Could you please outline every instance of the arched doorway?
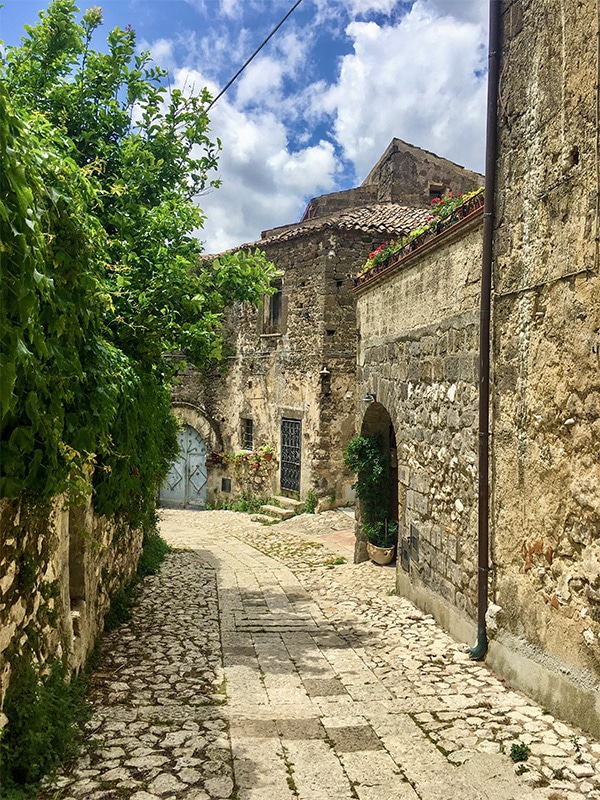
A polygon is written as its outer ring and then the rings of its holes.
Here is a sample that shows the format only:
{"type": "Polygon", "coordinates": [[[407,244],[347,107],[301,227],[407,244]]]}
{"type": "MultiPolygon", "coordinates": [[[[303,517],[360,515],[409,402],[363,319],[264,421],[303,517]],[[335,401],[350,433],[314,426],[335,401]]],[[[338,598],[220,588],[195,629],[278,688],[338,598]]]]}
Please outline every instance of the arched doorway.
{"type": "Polygon", "coordinates": [[[173,508],[187,508],[204,509],[206,505],[207,483],[206,448],[205,442],[197,431],[189,425],[184,424],[178,435],[180,452],[178,458],[173,464],[165,481],[159,492],[159,503],[162,507],[173,508]]]}
{"type": "MultiPolygon", "coordinates": [[[[388,472],[388,496],[387,519],[395,523],[398,530],[399,516],[398,469],[396,433],[389,412],[381,403],[375,401],[370,404],[365,413],[361,427],[361,436],[372,437],[379,435],[387,458],[388,472]]],[[[396,553],[399,558],[398,545],[398,534],[396,534],[396,553]]],[[[365,549],[364,555],[361,554],[361,559],[367,557],[365,549]]],[[[359,502],[359,517],[361,512],[359,502]]]]}

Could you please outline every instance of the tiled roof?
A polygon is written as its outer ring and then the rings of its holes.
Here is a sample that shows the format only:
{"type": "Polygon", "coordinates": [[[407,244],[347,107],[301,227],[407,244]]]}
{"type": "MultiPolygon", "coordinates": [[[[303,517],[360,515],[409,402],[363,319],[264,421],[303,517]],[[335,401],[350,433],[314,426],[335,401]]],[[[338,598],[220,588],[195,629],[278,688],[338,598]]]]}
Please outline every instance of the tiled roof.
{"type": "Polygon", "coordinates": [[[385,203],[346,209],[327,216],[305,221],[282,229],[275,229],[265,232],[264,237],[256,245],[260,246],[269,243],[289,240],[314,231],[328,228],[361,231],[374,234],[399,234],[406,233],[424,224],[430,215],[429,210],[420,208],[412,208],[389,203],[385,203]]]}
{"type": "MultiPolygon", "coordinates": [[[[361,231],[376,236],[404,235],[425,224],[430,215],[429,209],[409,207],[391,203],[384,203],[345,209],[326,216],[266,231],[261,239],[232,248],[229,252],[258,248],[273,243],[288,241],[315,231],[326,229],[352,230],[361,231]]],[[[211,258],[206,253],[203,258],[211,258]]]]}

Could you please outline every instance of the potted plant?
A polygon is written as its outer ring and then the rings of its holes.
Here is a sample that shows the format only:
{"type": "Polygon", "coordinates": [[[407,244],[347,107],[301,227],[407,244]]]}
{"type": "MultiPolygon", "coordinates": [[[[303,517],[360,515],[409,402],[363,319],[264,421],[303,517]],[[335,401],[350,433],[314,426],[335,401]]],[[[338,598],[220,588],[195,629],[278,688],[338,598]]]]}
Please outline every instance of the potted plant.
{"type": "Polygon", "coordinates": [[[398,527],[396,523],[390,520],[384,520],[374,524],[364,523],[362,527],[363,533],[367,542],[367,552],[371,560],[378,564],[383,565],[389,564],[394,559],[397,533],[398,527]]]}
{"type": "Polygon", "coordinates": [[[376,563],[381,564],[390,563],[394,557],[397,531],[397,523],[388,519],[388,508],[390,493],[390,452],[385,448],[382,436],[377,434],[373,436],[356,435],[348,444],[344,453],[344,463],[357,474],[357,479],[354,485],[357,496],[361,503],[361,512],[363,521],[362,532],[366,540],[369,557],[376,563]]]}
{"type": "Polygon", "coordinates": [[[274,447],[270,444],[265,444],[260,447],[258,451],[262,458],[266,461],[272,460],[274,453],[274,447]]]}

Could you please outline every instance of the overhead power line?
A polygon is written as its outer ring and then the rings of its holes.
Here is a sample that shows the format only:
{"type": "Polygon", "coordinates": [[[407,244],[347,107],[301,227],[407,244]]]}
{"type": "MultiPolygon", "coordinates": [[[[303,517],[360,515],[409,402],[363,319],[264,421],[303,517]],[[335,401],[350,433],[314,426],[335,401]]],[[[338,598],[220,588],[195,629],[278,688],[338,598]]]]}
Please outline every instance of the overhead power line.
{"type": "Polygon", "coordinates": [[[207,112],[230,87],[274,35],[287,19],[300,4],[303,0],[297,0],[294,4],[277,25],[260,45],[219,93],[211,102],[206,109],[207,112]]]}

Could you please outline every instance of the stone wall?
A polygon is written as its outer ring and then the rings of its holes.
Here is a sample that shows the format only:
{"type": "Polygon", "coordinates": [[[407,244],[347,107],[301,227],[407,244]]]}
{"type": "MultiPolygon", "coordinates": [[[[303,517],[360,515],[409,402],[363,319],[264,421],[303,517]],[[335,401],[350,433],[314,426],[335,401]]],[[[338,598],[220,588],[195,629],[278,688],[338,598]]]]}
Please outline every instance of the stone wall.
{"type": "Polygon", "coordinates": [[[371,171],[360,188],[377,188],[377,202],[389,201],[415,207],[429,207],[431,198],[451,190],[463,194],[480,188],[483,184],[482,176],[432,153],[394,138],[381,158],[371,171]]]}
{"type": "Polygon", "coordinates": [[[372,239],[365,241],[362,232],[322,227],[280,240],[276,239],[261,244],[267,255],[284,274],[281,289],[281,320],[279,325],[268,324],[269,297],[259,310],[247,304],[236,305],[227,319],[228,339],[236,354],[228,358],[222,369],[205,378],[188,369],[174,395],[174,402],[195,405],[216,426],[224,450],[232,454],[243,449],[242,420],[253,420],[254,447],[269,443],[275,447],[275,458],[270,469],[243,477],[230,467],[209,464],[209,502],[222,502],[244,491],[265,495],[278,494],[280,485],[281,421],[285,418],[300,420],[302,428],[300,498],[305,499],[310,490],[320,498],[323,506],[348,502],[353,496],[350,488],[353,478],[343,465],[342,448],[353,435],[356,392],[356,318],[351,276],[362,264],[375,244],[372,239]],[[230,491],[222,492],[223,478],[231,481],[230,491]]]}
{"type": "MultiPolygon", "coordinates": [[[[525,655],[533,662],[568,678],[572,687],[563,691],[563,713],[583,725],[590,713],[600,719],[598,696],[600,673],[600,285],[598,270],[598,191],[596,113],[598,64],[596,50],[597,19],[595,5],[571,0],[553,0],[542,15],[536,2],[507,2],[504,6],[504,36],[501,93],[500,146],[492,357],[494,368],[492,417],[493,587],[495,601],[501,608],[499,641],[525,655]],[[575,696],[573,686],[584,691],[575,696]]],[[[537,679],[534,672],[507,667],[507,673],[527,691],[558,697],[557,685],[537,679]]]]}
{"type": "Polygon", "coordinates": [[[357,294],[357,315],[360,332],[359,363],[359,398],[372,391],[377,402],[359,409],[362,432],[369,436],[378,426],[378,407],[387,410],[393,430],[397,452],[399,544],[399,579],[403,581],[403,591],[416,599],[420,588],[433,592],[457,610],[472,617],[476,614],[477,514],[476,475],[477,463],[477,399],[479,328],[479,293],[481,262],[481,215],[466,224],[458,225],[400,263],[399,267],[361,287],[357,294]]]}
{"type": "MultiPolygon", "coordinates": [[[[22,655],[42,666],[57,657],[71,670],[77,671],[84,665],[102,628],[111,595],[132,577],[136,569],[141,547],[141,533],[118,527],[93,514],[89,505],[64,509],[64,498],[57,498],[50,506],[34,507],[8,500],[0,500],[0,702],[4,699],[11,677],[11,663],[22,655]]],[[[7,720],[0,713],[0,728],[7,720]]]]}

